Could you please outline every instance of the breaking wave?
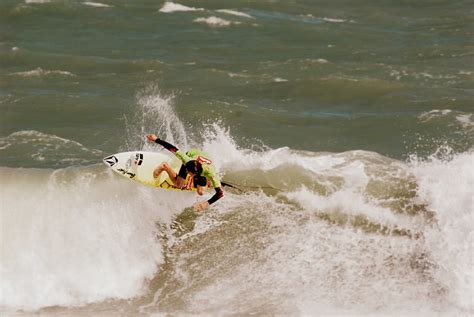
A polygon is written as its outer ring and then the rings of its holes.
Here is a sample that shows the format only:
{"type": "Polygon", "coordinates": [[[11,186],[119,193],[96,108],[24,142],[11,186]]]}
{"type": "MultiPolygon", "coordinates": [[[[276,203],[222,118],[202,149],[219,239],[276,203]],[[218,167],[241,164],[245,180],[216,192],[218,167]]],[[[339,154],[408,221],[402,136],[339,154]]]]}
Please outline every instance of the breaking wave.
{"type": "MultiPolygon", "coordinates": [[[[123,150],[137,149],[158,151],[160,147],[143,142],[144,133],[154,133],[184,148],[198,145],[210,154],[226,181],[234,186],[226,189],[226,197],[200,216],[187,208],[200,198],[191,193],[161,191],[120,179],[102,165],[49,169],[0,168],[2,207],[1,300],[0,306],[5,310],[36,310],[51,306],[81,313],[81,306],[101,305],[126,312],[217,315],[347,313],[473,313],[472,290],[473,201],[474,173],[474,152],[455,153],[445,157],[438,155],[422,160],[415,157],[405,163],[376,153],[358,150],[340,153],[297,151],[287,148],[272,149],[267,147],[242,148],[232,136],[232,130],[219,122],[202,126],[203,142],[198,142],[185,133],[188,128],[179,118],[173,107],[174,96],[163,96],[155,86],[137,94],[137,115],[126,128],[129,138],[123,150]]],[[[11,139],[21,137],[23,133],[54,139],[37,132],[23,132],[3,140],[2,147],[12,147],[11,139]]]]}

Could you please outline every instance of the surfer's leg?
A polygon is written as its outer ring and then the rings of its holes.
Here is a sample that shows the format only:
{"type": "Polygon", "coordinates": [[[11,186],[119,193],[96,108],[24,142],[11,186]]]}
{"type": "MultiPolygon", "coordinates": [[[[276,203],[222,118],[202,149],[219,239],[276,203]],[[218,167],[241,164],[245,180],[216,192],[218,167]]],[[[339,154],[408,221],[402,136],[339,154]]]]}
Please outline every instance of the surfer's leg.
{"type": "Polygon", "coordinates": [[[165,162],[161,164],[154,170],[153,174],[154,178],[158,178],[163,171],[166,171],[171,179],[174,181],[176,180],[177,175],[176,173],[167,162],[165,162]]]}
{"type": "Polygon", "coordinates": [[[187,172],[186,167],[185,165],[181,165],[181,167],[175,179],[174,180],[175,185],[179,188],[183,188],[186,184],[187,172]]]}

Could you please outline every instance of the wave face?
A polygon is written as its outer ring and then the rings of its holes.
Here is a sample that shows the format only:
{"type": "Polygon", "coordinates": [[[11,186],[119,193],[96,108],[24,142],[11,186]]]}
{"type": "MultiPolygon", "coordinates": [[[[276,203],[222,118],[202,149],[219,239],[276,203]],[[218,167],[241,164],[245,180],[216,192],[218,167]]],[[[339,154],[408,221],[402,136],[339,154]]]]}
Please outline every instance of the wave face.
{"type": "MultiPolygon", "coordinates": [[[[238,146],[232,136],[232,131],[219,122],[191,128],[183,123],[173,107],[174,97],[162,95],[156,87],[150,87],[137,95],[134,123],[127,126],[128,139],[123,149],[138,143],[143,150],[159,151],[158,145],[143,143],[143,132],[154,132],[184,148],[199,146],[209,153],[226,180],[238,188],[227,188],[225,197],[200,216],[187,208],[200,199],[191,193],[168,192],[138,185],[118,177],[101,165],[48,169],[0,167],[2,193],[1,306],[4,311],[33,311],[87,315],[91,311],[153,314],[158,313],[212,315],[269,315],[274,314],[307,315],[318,314],[472,313],[472,253],[474,152],[455,153],[444,147],[425,160],[414,157],[404,162],[366,151],[332,153],[297,151],[286,147],[273,149],[256,143],[251,149],[238,146]]],[[[71,157],[81,149],[93,153],[89,149],[72,142],[71,157]]]]}

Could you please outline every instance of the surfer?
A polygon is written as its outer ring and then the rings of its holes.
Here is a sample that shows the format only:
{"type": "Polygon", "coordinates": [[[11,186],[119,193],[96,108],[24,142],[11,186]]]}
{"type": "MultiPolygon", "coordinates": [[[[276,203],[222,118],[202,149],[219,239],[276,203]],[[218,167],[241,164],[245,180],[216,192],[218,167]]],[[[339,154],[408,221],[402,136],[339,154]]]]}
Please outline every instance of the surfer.
{"type": "Polygon", "coordinates": [[[159,144],[172,153],[182,161],[182,165],[178,173],[175,172],[167,162],[162,163],[154,170],[153,175],[156,179],[164,171],[166,171],[176,187],[181,188],[188,186],[185,182],[188,174],[189,174],[199,195],[203,195],[209,181],[215,190],[215,193],[209,200],[200,202],[194,205],[194,209],[197,211],[202,211],[215,202],[224,196],[224,194],[220,180],[213,169],[212,161],[208,159],[203,151],[193,149],[185,153],[183,153],[173,145],[165,141],[160,139],[155,134],[151,134],[146,136],[149,141],[159,144]]]}

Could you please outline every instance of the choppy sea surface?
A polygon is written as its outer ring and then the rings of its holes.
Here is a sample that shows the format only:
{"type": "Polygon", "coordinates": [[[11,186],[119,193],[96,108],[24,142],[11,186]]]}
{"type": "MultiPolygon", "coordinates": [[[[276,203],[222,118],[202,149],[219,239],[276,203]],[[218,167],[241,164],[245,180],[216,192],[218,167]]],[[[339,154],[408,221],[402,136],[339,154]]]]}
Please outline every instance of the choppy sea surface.
{"type": "Polygon", "coordinates": [[[0,312],[5,315],[100,316],[159,316],[204,315],[209,316],[422,315],[474,315],[474,7],[471,1],[424,0],[420,1],[301,1],[201,1],[109,0],[87,1],[57,0],[4,0],[0,2],[0,256],[0,312]],[[193,193],[169,192],[135,184],[114,174],[100,160],[110,154],[131,150],[162,151],[159,146],[144,141],[147,133],[153,133],[184,149],[198,146],[210,154],[224,180],[240,188],[227,188],[225,198],[200,215],[189,207],[201,199],[193,193]]]}

